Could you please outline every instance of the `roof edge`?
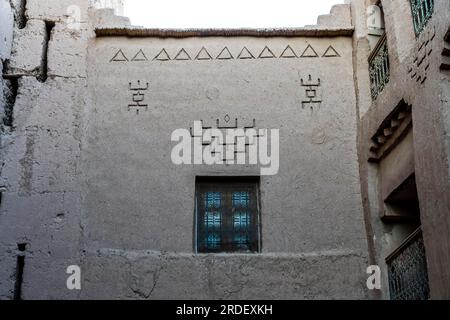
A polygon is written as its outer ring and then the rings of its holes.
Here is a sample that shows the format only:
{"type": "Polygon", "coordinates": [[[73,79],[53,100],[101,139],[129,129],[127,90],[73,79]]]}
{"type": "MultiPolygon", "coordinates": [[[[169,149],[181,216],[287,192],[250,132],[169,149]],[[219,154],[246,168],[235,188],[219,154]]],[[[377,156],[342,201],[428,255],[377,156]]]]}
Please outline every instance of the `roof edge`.
{"type": "Polygon", "coordinates": [[[286,28],[264,29],[253,29],[249,28],[235,29],[154,29],[134,27],[99,27],[95,29],[96,37],[136,37],[179,38],[202,37],[333,37],[344,36],[349,37],[353,35],[354,27],[340,28],[286,28]]]}

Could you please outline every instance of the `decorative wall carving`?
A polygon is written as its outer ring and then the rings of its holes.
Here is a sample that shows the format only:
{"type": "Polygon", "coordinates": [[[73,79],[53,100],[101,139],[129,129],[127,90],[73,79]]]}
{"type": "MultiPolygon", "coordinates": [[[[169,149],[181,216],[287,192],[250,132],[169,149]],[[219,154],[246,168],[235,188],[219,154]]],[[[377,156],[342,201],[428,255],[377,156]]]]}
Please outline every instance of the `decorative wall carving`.
{"type": "Polygon", "coordinates": [[[131,81],[129,84],[129,90],[131,91],[132,101],[128,106],[128,111],[135,110],[137,115],[138,113],[139,115],[139,111],[143,109],[148,110],[148,104],[145,103],[145,94],[144,92],[148,90],[149,86],[148,81],[144,86],[139,79],[137,81],[133,83],[131,81]]]}
{"type": "Polygon", "coordinates": [[[319,57],[319,56],[314,48],[309,44],[306,49],[305,49],[301,55],[302,58],[315,58],[319,57]]]}
{"type": "Polygon", "coordinates": [[[237,58],[240,59],[255,59],[254,55],[249,51],[247,47],[244,47],[239,54],[237,58]]]}
{"type": "Polygon", "coordinates": [[[211,60],[213,59],[211,55],[209,53],[205,47],[201,47],[203,48],[197,54],[195,59],[198,60],[211,60]]]}
{"type": "Polygon", "coordinates": [[[320,107],[322,101],[320,89],[321,89],[321,81],[319,77],[317,80],[313,80],[311,75],[308,75],[308,77],[305,81],[302,77],[301,80],[301,86],[305,88],[305,93],[304,97],[302,101],[302,108],[308,107],[312,110],[317,107],[320,107]]]}
{"type": "MultiPolygon", "coordinates": [[[[207,125],[206,121],[202,120],[201,121],[203,125],[203,130],[215,128],[216,129],[236,129],[240,128],[245,129],[255,129],[256,127],[256,119],[252,119],[252,121],[250,121],[240,118],[242,119],[236,118],[232,119],[229,115],[230,114],[226,114],[223,118],[218,118],[215,120],[214,125],[207,125]]],[[[191,136],[194,137],[193,133],[192,132],[192,128],[190,128],[191,132],[191,136]]]]}
{"type": "Polygon", "coordinates": [[[179,60],[183,61],[187,60],[191,60],[191,58],[189,54],[188,54],[184,48],[182,48],[177,54],[174,59],[175,60],[179,60]]]}
{"type": "Polygon", "coordinates": [[[408,74],[410,74],[411,78],[422,84],[427,80],[427,76],[431,61],[430,62],[430,57],[434,49],[434,41],[436,34],[436,30],[434,26],[426,32],[422,32],[419,38],[416,46],[414,50],[415,54],[413,55],[413,59],[408,68],[408,74]]]}
{"type": "Polygon", "coordinates": [[[129,61],[127,57],[125,55],[121,49],[117,51],[110,61],[111,62],[122,62],[129,61]]]}
{"type": "Polygon", "coordinates": [[[397,106],[385,119],[381,124],[376,133],[372,138],[371,145],[369,152],[369,162],[378,163],[389,154],[402,139],[412,125],[412,111],[411,106],[407,104],[403,99],[397,106]]]}
{"type": "Polygon", "coordinates": [[[216,59],[221,60],[225,60],[234,59],[233,55],[231,53],[227,47],[224,47],[217,57],[216,58],[216,59]]]}
{"type": "Polygon", "coordinates": [[[340,57],[339,53],[336,50],[332,45],[330,45],[325,52],[322,57],[340,57]]]}
{"type": "MultiPolygon", "coordinates": [[[[180,61],[189,61],[194,60],[201,61],[224,60],[233,60],[237,59],[242,60],[265,59],[286,58],[333,58],[341,57],[337,50],[330,44],[321,56],[312,44],[308,44],[307,47],[302,50],[294,50],[291,45],[287,45],[280,55],[277,55],[275,51],[268,46],[266,46],[258,53],[253,52],[246,46],[242,47],[238,54],[234,55],[226,45],[214,59],[210,49],[203,47],[193,52],[189,52],[186,48],[181,48],[172,59],[165,48],[161,49],[155,57],[153,57],[152,61],[171,61],[175,60],[180,61]]],[[[141,49],[129,56],[134,57],[130,59],[125,53],[126,49],[120,49],[114,53],[114,54],[110,61],[111,62],[130,62],[149,61],[147,54],[141,49]]]]}
{"type": "Polygon", "coordinates": [[[288,45],[284,50],[280,56],[280,58],[298,58],[298,57],[294,50],[288,45]]]}
{"type": "Polygon", "coordinates": [[[265,46],[263,50],[259,55],[258,58],[262,59],[269,58],[276,58],[276,57],[272,51],[266,46],[265,46]]]}
{"type": "MultiPolygon", "coordinates": [[[[263,136],[259,130],[256,130],[256,119],[252,119],[252,121],[236,118],[232,119],[227,113],[223,118],[216,118],[214,125],[207,125],[205,121],[201,120],[203,130],[213,129],[217,129],[222,131],[223,138],[224,136],[225,138],[227,129],[242,129],[247,136],[251,135],[253,138],[251,139],[246,139],[245,150],[238,150],[238,142],[236,137],[230,144],[229,140],[228,142],[224,139],[223,143],[219,146],[223,146],[223,161],[236,160],[238,154],[248,154],[248,147],[256,144],[256,139],[252,139],[254,138],[258,138],[263,136]],[[235,150],[233,158],[226,158],[226,151],[229,146],[235,150]],[[254,129],[254,131],[249,131],[250,129],[254,129]]],[[[203,137],[201,136],[196,136],[193,131],[193,127],[190,127],[190,131],[191,137],[203,137]]],[[[211,143],[203,141],[203,145],[206,146],[211,145],[211,143]]],[[[213,151],[212,154],[216,154],[213,151]]]]}
{"type": "Polygon", "coordinates": [[[162,61],[167,61],[171,60],[170,56],[168,54],[165,49],[162,49],[155,57],[153,60],[162,61]]]}
{"type": "Polygon", "coordinates": [[[139,50],[137,54],[130,60],[133,61],[148,61],[147,57],[146,56],[142,50],[143,49],[139,50]]]}

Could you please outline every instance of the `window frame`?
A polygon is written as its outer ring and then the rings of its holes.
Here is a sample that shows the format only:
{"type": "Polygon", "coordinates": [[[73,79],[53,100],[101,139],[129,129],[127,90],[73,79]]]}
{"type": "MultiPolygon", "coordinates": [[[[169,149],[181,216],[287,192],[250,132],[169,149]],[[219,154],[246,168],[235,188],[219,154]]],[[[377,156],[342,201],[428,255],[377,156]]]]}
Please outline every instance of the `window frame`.
{"type": "Polygon", "coordinates": [[[256,254],[261,252],[262,245],[261,236],[262,232],[261,217],[260,188],[260,176],[197,176],[195,183],[195,197],[194,220],[194,242],[193,240],[194,252],[197,254],[256,254]],[[218,250],[205,250],[201,245],[200,228],[200,224],[203,220],[199,212],[200,208],[199,201],[202,188],[207,188],[208,185],[215,186],[220,190],[222,184],[225,188],[221,190],[225,190],[232,185],[237,185],[241,184],[245,187],[251,187],[254,194],[254,199],[255,203],[253,217],[256,220],[253,225],[250,221],[250,228],[255,234],[251,242],[254,243],[254,247],[249,250],[240,250],[233,248],[221,246],[218,250]]]}

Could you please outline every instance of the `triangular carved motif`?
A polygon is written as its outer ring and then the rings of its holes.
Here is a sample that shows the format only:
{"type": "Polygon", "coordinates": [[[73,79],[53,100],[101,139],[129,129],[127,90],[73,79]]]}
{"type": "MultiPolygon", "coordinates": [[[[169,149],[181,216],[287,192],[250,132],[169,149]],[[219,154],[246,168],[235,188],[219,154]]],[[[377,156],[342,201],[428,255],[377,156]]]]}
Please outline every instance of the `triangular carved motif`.
{"type": "Polygon", "coordinates": [[[312,46],[309,43],[307,47],[304,51],[301,56],[302,57],[309,57],[313,58],[314,57],[319,57],[319,56],[312,46]]]}
{"type": "Polygon", "coordinates": [[[167,61],[171,60],[169,55],[168,54],[165,49],[162,49],[158,54],[153,60],[163,61],[167,61]]]}
{"type": "Polygon", "coordinates": [[[120,62],[129,61],[127,57],[126,57],[121,49],[113,56],[113,58],[109,61],[112,62],[120,62]]]}
{"type": "Polygon", "coordinates": [[[238,59],[253,59],[255,58],[253,54],[245,47],[241,50],[241,51],[238,56],[238,59]]]}
{"type": "Polygon", "coordinates": [[[265,47],[261,53],[259,54],[258,58],[263,58],[261,59],[268,58],[276,58],[276,57],[272,51],[266,46],[265,47]]]}
{"type": "Polygon", "coordinates": [[[224,47],[217,57],[216,59],[223,60],[235,59],[234,58],[233,56],[227,47],[224,47]]]}
{"type": "Polygon", "coordinates": [[[133,57],[131,61],[148,61],[148,60],[143,51],[141,50],[143,49],[140,49],[137,54],[133,57]]]}
{"type": "Polygon", "coordinates": [[[296,58],[298,57],[293,49],[292,49],[289,44],[284,50],[282,54],[281,53],[280,58],[296,58]]]}
{"type": "Polygon", "coordinates": [[[197,55],[195,59],[198,60],[212,60],[212,57],[206,49],[207,48],[203,47],[202,48],[197,55]]]}
{"type": "Polygon", "coordinates": [[[191,60],[191,58],[184,48],[182,48],[178,53],[175,58],[175,60],[185,61],[186,60],[191,60]]]}
{"type": "Polygon", "coordinates": [[[340,57],[339,53],[335,50],[333,46],[330,45],[327,49],[323,55],[323,57],[340,57]]]}

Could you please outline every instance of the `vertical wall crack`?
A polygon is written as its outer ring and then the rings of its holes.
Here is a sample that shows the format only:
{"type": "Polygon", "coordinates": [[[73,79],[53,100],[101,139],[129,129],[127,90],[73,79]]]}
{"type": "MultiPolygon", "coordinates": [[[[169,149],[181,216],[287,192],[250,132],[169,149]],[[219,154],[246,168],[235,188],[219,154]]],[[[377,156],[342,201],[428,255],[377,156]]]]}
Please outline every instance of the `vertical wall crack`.
{"type": "Polygon", "coordinates": [[[41,82],[45,82],[47,80],[48,66],[48,55],[49,43],[51,39],[51,37],[52,31],[55,26],[55,22],[51,21],[45,21],[45,31],[44,42],[42,50],[41,62],[40,69],[40,73],[37,77],[37,80],[41,82]]]}
{"type": "Polygon", "coordinates": [[[15,13],[17,26],[20,30],[21,29],[25,28],[27,23],[28,19],[26,14],[27,0],[20,0],[16,9],[12,1],[10,1],[11,5],[11,7],[15,8],[15,13]]]}
{"type": "Polygon", "coordinates": [[[16,269],[15,281],[14,294],[14,300],[21,300],[22,298],[22,288],[23,278],[25,263],[25,253],[27,244],[23,243],[20,243],[16,246],[18,246],[17,262],[16,269]]]}
{"type": "MultiPolygon", "coordinates": [[[[3,125],[7,127],[13,127],[14,108],[19,89],[19,77],[10,77],[4,80],[4,108],[3,125]]],[[[9,62],[7,59],[4,63],[2,71],[4,75],[7,74],[9,62]]]]}

